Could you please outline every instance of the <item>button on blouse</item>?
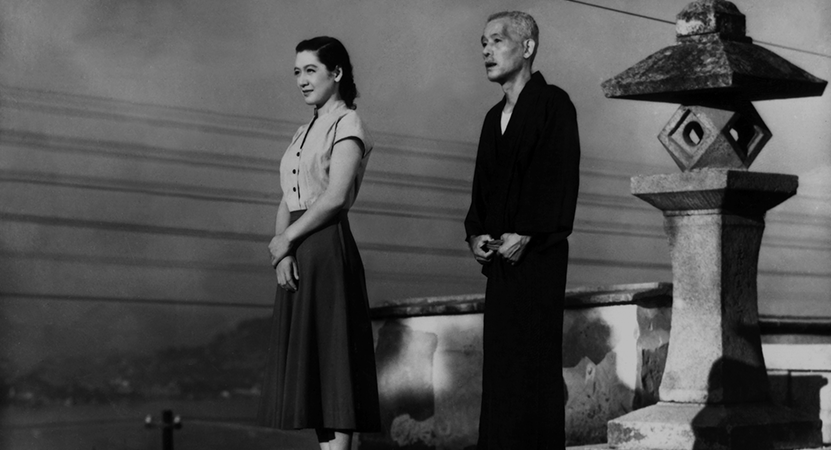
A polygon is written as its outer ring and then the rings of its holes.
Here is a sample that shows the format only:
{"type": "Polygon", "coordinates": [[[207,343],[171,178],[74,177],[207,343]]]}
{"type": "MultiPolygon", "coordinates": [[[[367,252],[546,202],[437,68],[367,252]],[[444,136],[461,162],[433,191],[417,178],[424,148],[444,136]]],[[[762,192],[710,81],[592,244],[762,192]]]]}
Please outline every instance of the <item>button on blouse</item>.
{"type": "Polygon", "coordinates": [[[344,102],[340,102],[324,115],[316,113],[310,123],[300,127],[292,139],[291,143],[282,158],[280,168],[280,183],[289,211],[308,209],[325,191],[328,186],[330,161],[335,144],[346,139],[356,139],[364,154],[344,209],[349,209],[356,199],[373,145],[371,139],[360,118],[354,110],[348,108],[344,102]]]}

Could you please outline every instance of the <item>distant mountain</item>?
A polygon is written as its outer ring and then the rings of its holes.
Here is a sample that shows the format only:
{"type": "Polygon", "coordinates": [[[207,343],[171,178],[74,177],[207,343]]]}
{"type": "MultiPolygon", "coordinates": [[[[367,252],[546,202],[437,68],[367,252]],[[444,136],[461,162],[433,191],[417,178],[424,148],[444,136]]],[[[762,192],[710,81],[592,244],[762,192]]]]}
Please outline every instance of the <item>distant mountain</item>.
{"type": "Polygon", "coordinates": [[[0,379],[0,390],[9,394],[2,397],[3,402],[24,405],[103,403],[118,400],[199,399],[258,394],[264,367],[271,318],[258,318],[241,321],[234,330],[216,335],[208,344],[200,346],[167,348],[150,355],[133,353],[123,353],[111,355],[52,358],[41,362],[26,374],[13,379],[0,379]]]}

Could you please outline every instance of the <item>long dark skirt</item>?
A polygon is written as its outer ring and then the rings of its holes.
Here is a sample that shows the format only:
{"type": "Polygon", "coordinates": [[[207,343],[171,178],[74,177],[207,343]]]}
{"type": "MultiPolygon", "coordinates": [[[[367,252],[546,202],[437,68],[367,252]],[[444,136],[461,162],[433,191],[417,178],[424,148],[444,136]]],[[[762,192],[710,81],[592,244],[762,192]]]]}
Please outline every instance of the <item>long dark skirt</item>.
{"type": "MultiPolygon", "coordinates": [[[[284,429],[321,428],[342,430],[375,431],[380,430],[379,407],[373,342],[363,266],[348,223],[346,211],[306,238],[297,247],[295,253],[299,271],[299,284],[296,293],[277,288],[268,358],[258,418],[262,426],[284,429]]],[[[304,211],[291,212],[292,222],[301,216],[304,211]]]]}
{"type": "Polygon", "coordinates": [[[478,450],[524,450],[563,449],[565,418],[561,363],[562,353],[563,311],[568,254],[568,241],[562,241],[542,253],[530,251],[515,267],[498,257],[491,262],[486,292],[483,345],[484,349],[483,390],[479,429],[478,450]]]}

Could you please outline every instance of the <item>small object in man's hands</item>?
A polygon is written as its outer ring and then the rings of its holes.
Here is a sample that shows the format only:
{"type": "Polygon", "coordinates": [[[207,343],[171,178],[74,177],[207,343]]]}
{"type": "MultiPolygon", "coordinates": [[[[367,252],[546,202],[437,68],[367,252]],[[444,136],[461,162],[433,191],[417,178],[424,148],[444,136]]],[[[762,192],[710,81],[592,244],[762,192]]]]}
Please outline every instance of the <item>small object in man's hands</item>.
{"type": "Polygon", "coordinates": [[[497,250],[502,246],[503,242],[501,239],[494,239],[496,240],[491,240],[487,242],[484,246],[489,250],[493,251],[497,250]]]}

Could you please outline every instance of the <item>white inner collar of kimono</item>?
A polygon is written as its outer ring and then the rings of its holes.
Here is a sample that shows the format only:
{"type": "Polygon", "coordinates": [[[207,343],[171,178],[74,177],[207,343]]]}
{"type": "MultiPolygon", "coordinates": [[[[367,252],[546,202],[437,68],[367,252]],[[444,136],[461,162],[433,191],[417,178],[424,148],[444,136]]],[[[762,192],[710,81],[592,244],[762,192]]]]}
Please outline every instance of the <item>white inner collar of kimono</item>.
{"type": "Polygon", "coordinates": [[[504,134],[511,117],[512,113],[512,111],[507,113],[503,111],[501,117],[501,128],[502,134],[504,134]]]}

